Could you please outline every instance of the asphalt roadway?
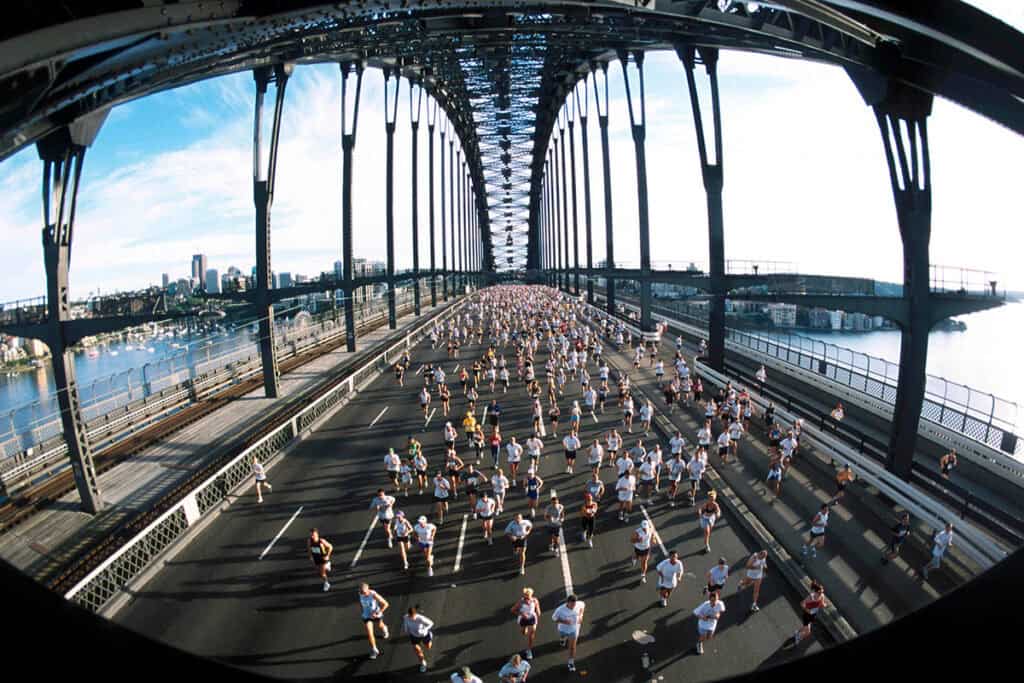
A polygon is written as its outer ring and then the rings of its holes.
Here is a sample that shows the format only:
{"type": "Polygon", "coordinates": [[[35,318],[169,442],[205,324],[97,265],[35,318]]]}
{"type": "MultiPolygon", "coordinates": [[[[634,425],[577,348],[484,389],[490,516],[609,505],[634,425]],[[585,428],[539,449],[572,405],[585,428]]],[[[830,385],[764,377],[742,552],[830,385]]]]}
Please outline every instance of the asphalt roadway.
{"type": "MultiPolygon", "coordinates": [[[[573,475],[566,475],[560,439],[547,438],[540,473],[545,482],[541,507],[555,488],[567,508],[565,563],[547,550],[547,532],[539,513],[529,545],[526,577],[519,576],[503,528],[517,511],[527,511],[522,489],[509,490],[504,514],[496,521],[494,546],[487,546],[463,496],[451,503],[449,517],[436,536],[434,577],[430,577],[416,548],[410,552],[411,570],[403,571],[397,548],[387,549],[383,530],[377,525],[354,562],[374,517],[368,506],[376,490],[387,483],[382,462],[389,446],[404,454],[407,435],[417,435],[433,468],[443,459],[441,406],[435,394],[431,407],[437,409],[425,431],[416,395],[422,384],[421,363],[443,361],[452,395],[452,421],[460,431],[459,455],[470,462],[459,421],[466,407],[454,368],[481,355],[487,345],[468,344],[455,360],[425,343],[414,349],[405,388],[399,387],[391,371],[383,374],[267,473],[274,487],[258,505],[253,488],[204,530],[117,614],[116,622],[179,648],[268,676],[312,680],[446,680],[455,669],[468,664],[484,681],[496,681],[501,664],[526,645],[509,611],[524,586],[533,586],[542,608],[530,681],[560,681],[578,676],[603,681],[707,681],[769,667],[822,649],[823,632],[793,651],[780,646],[799,626],[799,597],[769,565],[756,613],[749,613],[750,589],[736,592],[743,563],[758,548],[733,519],[727,505],[712,537],[712,553],[706,556],[694,508],[669,508],[663,495],[646,509],[668,550],[677,549],[688,573],[664,609],[659,607],[654,566],[664,555],[655,545],[646,585],[631,566],[630,532],[642,518],[637,505],[629,525],[618,521],[613,502],[614,470],[601,470],[606,487],[593,550],[580,542],[578,512],[589,471],[583,449],[573,475]],[[703,601],[704,573],[723,555],[734,568],[722,596],[727,609],[702,657],[695,654],[696,620],[691,611],[703,601]],[[586,606],[575,674],[570,674],[550,614],[564,599],[569,584],[586,606]],[[385,616],[392,633],[390,641],[377,640],[382,656],[372,661],[359,614],[357,586],[365,580],[392,604],[385,616]],[[429,671],[422,675],[408,638],[400,634],[401,617],[412,603],[437,624],[429,671]],[[306,554],[307,531],[314,526],[334,545],[331,591],[324,593],[306,554]],[[632,639],[638,629],[651,634],[656,642],[642,647],[632,639]],[[650,670],[643,670],[640,656],[645,650],[653,661],[650,670]],[[453,571],[461,543],[461,570],[453,571]]],[[[503,407],[502,434],[525,443],[531,425],[525,386],[516,380],[514,354],[508,349],[513,388],[494,397],[482,383],[476,415],[495,397],[503,407]]],[[[622,423],[612,390],[606,415],[584,415],[580,437],[585,445],[622,423]]],[[[419,496],[414,491],[395,505],[414,521],[422,513],[432,517],[430,490],[419,496]]],[[[560,401],[563,437],[573,399],[581,400],[579,384],[570,380],[560,401]]],[[[626,449],[639,437],[639,419],[632,435],[624,434],[626,449]]],[[[541,349],[536,366],[541,369],[548,355],[541,349]]]]}

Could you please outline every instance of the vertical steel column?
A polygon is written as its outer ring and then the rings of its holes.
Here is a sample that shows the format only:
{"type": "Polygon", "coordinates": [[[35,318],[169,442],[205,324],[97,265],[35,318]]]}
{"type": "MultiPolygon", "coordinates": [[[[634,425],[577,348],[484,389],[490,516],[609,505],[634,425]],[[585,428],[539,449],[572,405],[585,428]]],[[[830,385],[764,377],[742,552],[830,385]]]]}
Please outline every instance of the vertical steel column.
{"type": "Polygon", "coordinates": [[[389,329],[397,329],[394,272],[394,136],[396,128],[398,103],[401,79],[398,68],[383,67],[384,83],[384,110],[386,137],[386,245],[387,254],[386,267],[387,288],[388,322],[389,329]],[[393,93],[391,87],[392,75],[394,79],[393,93]]]}
{"type": "Polygon", "coordinates": [[[556,285],[559,290],[563,290],[563,279],[564,275],[563,264],[561,200],[563,193],[558,179],[559,159],[558,147],[561,136],[561,131],[553,138],[552,155],[553,221],[553,244],[555,252],[556,285]]]}
{"type": "Polygon", "coordinates": [[[428,117],[428,189],[429,199],[430,269],[431,307],[437,307],[437,282],[435,252],[435,219],[434,150],[434,136],[438,107],[437,100],[432,97],[428,101],[427,113],[428,117]]]}
{"type": "Polygon", "coordinates": [[[570,158],[569,164],[571,171],[570,175],[571,181],[573,252],[573,287],[575,296],[579,296],[580,289],[578,214],[576,175],[576,164],[574,134],[575,106],[573,102],[567,101],[565,105],[566,116],[568,123],[570,158]]]}
{"type": "Polygon", "coordinates": [[[468,202],[466,161],[462,159],[461,164],[462,173],[460,179],[460,202],[459,209],[460,213],[459,228],[459,247],[458,251],[459,261],[459,267],[461,274],[461,284],[464,292],[467,281],[467,271],[466,252],[468,212],[467,211],[468,202]]]}
{"type": "Polygon", "coordinates": [[[640,50],[633,52],[633,61],[636,67],[638,79],[638,94],[631,85],[630,73],[628,68],[629,56],[626,51],[619,51],[618,56],[622,66],[636,160],[641,277],[640,282],[640,326],[645,340],[650,341],[656,339],[651,314],[651,277],[648,192],[645,145],[646,121],[645,95],[643,62],[645,54],[640,50]],[[638,95],[639,107],[635,106],[638,95]]]}
{"type": "Polygon", "coordinates": [[[606,242],[606,267],[608,274],[606,281],[606,293],[607,311],[611,314],[616,313],[614,267],[614,253],[610,161],[608,126],[608,62],[600,62],[593,65],[591,69],[594,74],[594,91],[601,138],[604,193],[604,203],[606,242]]]}
{"type": "Polygon", "coordinates": [[[569,278],[570,261],[569,256],[569,225],[568,210],[569,192],[567,178],[567,161],[565,149],[565,107],[559,111],[559,135],[561,166],[562,212],[562,221],[563,229],[562,236],[564,264],[563,277],[564,290],[568,292],[570,287],[569,278]]]}
{"type": "Polygon", "coordinates": [[[547,278],[549,286],[554,286],[556,275],[556,264],[554,256],[554,238],[552,202],[553,190],[551,167],[551,153],[549,149],[546,160],[545,180],[546,184],[546,236],[545,234],[547,260],[548,264],[547,269],[547,278]]]}
{"type": "Polygon", "coordinates": [[[279,375],[274,338],[274,318],[273,303],[270,292],[272,288],[270,213],[273,199],[280,126],[287,80],[293,67],[290,63],[269,67],[261,67],[253,71],[256,89],[253,148],[253,191],[256,219],[256,255],[257,277],[255,299],[259,320],[259,344],[266,398],[277,398],[279,393],[279,375]],[[275,83],[276,95],[267,165],[263,168],[262,157],[262,123],[264,98],[271,80],[275,83]]]}
{"type": "Polygon", "coordinates": [[[446,133],[449,126],[449,120],[446,115],[442,121],[440,132],[440,188],[441,240],[442,270],[442,292],[444,301],[448,301],[448,291],[449,287],[447,253],[446,203],[445,166],[445,143],[446,133]]]}
{"type": "Polygon", "coordinates": [[[586,245],[587,291],[587,300],[589,304],[594,305],[594,280],[592,272],[593,266],[592,233],[591,197],[589,165],[588,132],[588,120],[589,100],[587,94],[587,76],[583,76],[582,89],[583,93],[581,98],[579,86],[574,89],[574,97],[577,111],[580,122],[584,187],[585,241],[586,245]]]}
{"type": "Polygon", "coordinates": [[[904,479],[910,480],[927,380],[926,367],[929,331],[936,320],[930,284],[931,185],[927,119],[932,110],[933,96],[872,72],[865,73],[848,68],[849,73],[867,104],[872,106],[883,141],[903,248],[905,320],[898,321],[901,327],[900,363],[887,460],[888,469],[904,479]]]}
{"type": "Polygon", "coordinates": [[[364,66],[362,61],[354,62],[344,62],[339,64],[341,75],[341,121],[343,158],[342,181],[342,207],[343,267],[345,300],[346,347],[349,353],[356,351],[356,335],[354,310],[352,212],[353,155],[356,139],[359,104],[364,66]],[[355,93],[349,93],[349,78],[353,70],[356,76],[355,93]]]}
{"type": "Polygon", "coordinates": [[[64,322],[71,319],[71,297],[69,291],[69,268],[77,198],[86,148],[92,144],[109,110],[105,110],[88,116],[51,133],[37,143],[38,155],[43,162],[42,193],[44,226],[41,233],[47,284],[47,323],[44,340],[51,352],[51,360],[64,437],[82,510],[94,515],[104,507],[81,406],[73,355],[69,350],[64,331],[64,322]]]}
{"type": "MultiPolygon", "coordinates": [[[[455,292],[458,280],[455,254],[456,246],[455,242],[456,222],[456,189],[455,176],[456,160],[454,144],[455,132],[453,127],[449,142],[449,198],[450,220],[450,244],[451,250],[450,254],[451,264],[451,269],[453,273],[453,287],[452,291],[455,292]]],[[[461,149],[459,153],[461,158],[461,149]]]]}
{"type": "Polygon", "coordinates": [[[677,53],[685,68],[693,115],[702,175],[707,201],[709,240],[709,266],[710,282],[708,364],[718,371],[724,370],[725,340],[725,308],[726,290],[724,247],[724,226],[722,196],[724,182],[721,122],[717,70],[718,50],[714,48],[695,48],[691,46],[677,47],[677,53]],[[700,103],[696,87],[695,72],[698,55],[707,72],[711,97],[714,143],[714,160],[709,160],[700,103]]]}
{"type": "Polygon", "coordinates": [[[422,101],[422,86],[418,83],[410,80],[410,113],[411,135],[411,172],[412,230],[414,315],[421,316],[421,293],[419,247],[418,204],[418,134],[422,101]]]}

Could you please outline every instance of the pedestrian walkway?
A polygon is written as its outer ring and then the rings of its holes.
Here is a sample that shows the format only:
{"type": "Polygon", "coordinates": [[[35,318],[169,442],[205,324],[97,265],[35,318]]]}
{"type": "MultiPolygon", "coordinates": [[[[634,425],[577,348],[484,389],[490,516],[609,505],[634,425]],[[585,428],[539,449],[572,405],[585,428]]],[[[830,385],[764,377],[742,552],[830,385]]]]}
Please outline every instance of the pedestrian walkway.
{"type": "MultiPolygon", "coordinates": [[[[71,492],[21,525],[0,536],[0,557],[42,583],[70,562],[100,542],[127,521],[150,508],[165,495],[208,464],[223,456],[249,428],[269,418],[269,411],[278,411],[298,402],[306,391],[365,351],[372,349],[383,340],[398,333],[385,324],[359,337],[356,354],[350,354],[341,346],[281,376],[279,399],[267,399],[260,387],[148,447],[98,477],[106,508],[95,516],[79,511],[78,492],[71,492]]],[[[397,331],[405,330],[423,320],[410,313],[397,320],[397,331]]]]}

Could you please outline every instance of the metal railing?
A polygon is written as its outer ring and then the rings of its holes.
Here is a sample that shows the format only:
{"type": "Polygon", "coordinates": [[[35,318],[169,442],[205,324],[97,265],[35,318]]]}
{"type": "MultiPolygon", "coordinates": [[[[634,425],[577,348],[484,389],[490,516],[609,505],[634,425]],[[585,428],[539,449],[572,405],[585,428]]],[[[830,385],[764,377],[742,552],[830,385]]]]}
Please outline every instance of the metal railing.
{"type": "Polygon", "coordinates": [[[291,445],[303,431],[349,395],[357,392],[361,384],[387,368],[390,360],[428,334],[435,321],[446,319],[462,308],[466,301],[460,301],[406,334],[403,338],[369,360],[358,369],[336,383],[323,395],[293,417],[289,418],[257,442],[240,453],[116,551],[65,593],[64,597],[97,614],[131,581],[137,577],[174,543],[185,536],[189,528],[205,514],[226,500],[230,493],[252,479],[252,457],[265,464],[291,445]]]}
{"type": "MultiPolygon", "coordinates": [[[[873,398],[894,406],[899,365],[886,360],[796,334],[766,335],[726,327],[726,341],[818,374],[873,398]]],[[[1016,403],[934,375],[927,375],[922,418],[990,447],[1019,458],[1024,458],[1024,439],[1018,438],[1015,431],[1018,411],[1016,403]]],[[[706,337],[706,308],[683,302],[667,302],[663,305],[651,307],[653,314],[693,325],[706,337]]],[[[639,311],[634,304],[619,301],[619,305],[628,312],[639,311]]]]}
{"type": "Polygon", "coordinates": [[[0,303],[0,325],[24,325],[45,322],[48,316],[47,301],[47,296],[41,296],[30,298],[0,303]]]}
{"type": "MultiPolygon", "coordinates": [[[[250,348],[217,356],[214,362],[197,364],[195,373],[179,382],[93,418],[87,425],[90,440],[97,452],[114,443],[125,434],[129,434],[197,401],[262,372],[257,345],[253,342],[250,348]]],[[[68,466],[64,457],[67,451],[57,414],[50,423],[55,435],[26,451],[19,452],[19,456],[0,459],[0,480],[7,495],[11,495],[41,477],[53,474],[68,466]]],[[[309,327],[306,332],[296,331],[275,338],[280,360],[286,360],[314,346],[328,342],[344,334],[344,321],[335,324],[332,320],[324,320],[318,325],[309,327]]],[[[386,305],[366,308],[357,314],[357,328],[386,319],[386,305]]],[[[397,297],[396,305],[399,316],[414,310],[410,294],[397,297]]],[[[118,396],[123,401],[129,392],[121,392],[118,396]]]]}
{"type": "MultiPolygon", "coordinates": [[[[891,405],[895,405],[899,366],[886,360],[799,335],[765,335],[727,328],[726,340],[823,376],[891,405]]],[[[1016,433],[1017,404],[934,375],[927,375],[922,417],[994,448],[1002,449],[1006,444],[1004,435],[1016,433]]],[[[1015,445],[1008,452],[1013,453],[1022,446],[1019,439],[1015,445]]]]}
{"type": "Polygon", "coordinates": [[[930,269],[930,290],[935,293],[981,296],[1000,296],[997,292],[998,278],[995,272],[952,266],[948,266],[931,264],[930,269]]]}

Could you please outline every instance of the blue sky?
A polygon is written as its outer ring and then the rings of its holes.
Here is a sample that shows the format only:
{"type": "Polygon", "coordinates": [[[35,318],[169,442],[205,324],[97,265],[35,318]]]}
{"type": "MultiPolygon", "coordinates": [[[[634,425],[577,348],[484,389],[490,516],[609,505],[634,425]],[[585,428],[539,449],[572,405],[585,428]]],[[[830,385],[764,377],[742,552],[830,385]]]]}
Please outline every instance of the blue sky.
{"type": "MultiPolygon", "coordinates": [[[[899,280],[901,276],[900,245],[881,141],[872,115],[844,73],[836,68],[744,53],[723,53],[720,63],[724,131],[726,258],[791,261],[802,270],[899,280]]],[[[159,282],[162,273],[187,277],[192,253],[207,253],[210,267],[250,269],[255,255],[251,177],[252,76],[244,72],[157,95],[114,108],[86,158],[72,261],[72,294],[77,298],[96,290],[132,289],[159,282]]],[[[1018,166],[1024,155],[1024,139],[949,102],[937,101],[929,124],[934,192],[932,262],[991,270],[1011,288],[1024,289],[1018,262],[1024,246],[1018,166]]],[[[299,66],[288,86],[272,227],[273,269],[315,275],[340,257],[340,87],[337,66],[299,66]]],[[[648,56],[648,162],[653,260],[680,264],[707,259],[706,213],[683,71],[674,54],[648,56]]],[[[0,164],[0,234],[5,248],[0,260],[7,275],[0,285],[0,301],[40,295],[45,290],[39,241],[41,164],[33,147],[0,164]]],[[[357,256],[384,259],[384,143],[382,74],[366,72],[356,157],[354,250],[357,256]]],[[[611,66],[613,198],[617,261],[637,261],[635,169],[620,67],[611,66]]],[[[402,83],[396,151],[396,268],[411,267],[408,98],[402,83]]],[[[590,116],[595,260],[604,256],[602,191],[596,117],[590,116]]],[[[421,130],[421,263],[426,263],[426,117],[421,130]]],[[[1024,8],[1009,0],[974,3],[1019,27],[1024,26],[1024,8]]]]}

